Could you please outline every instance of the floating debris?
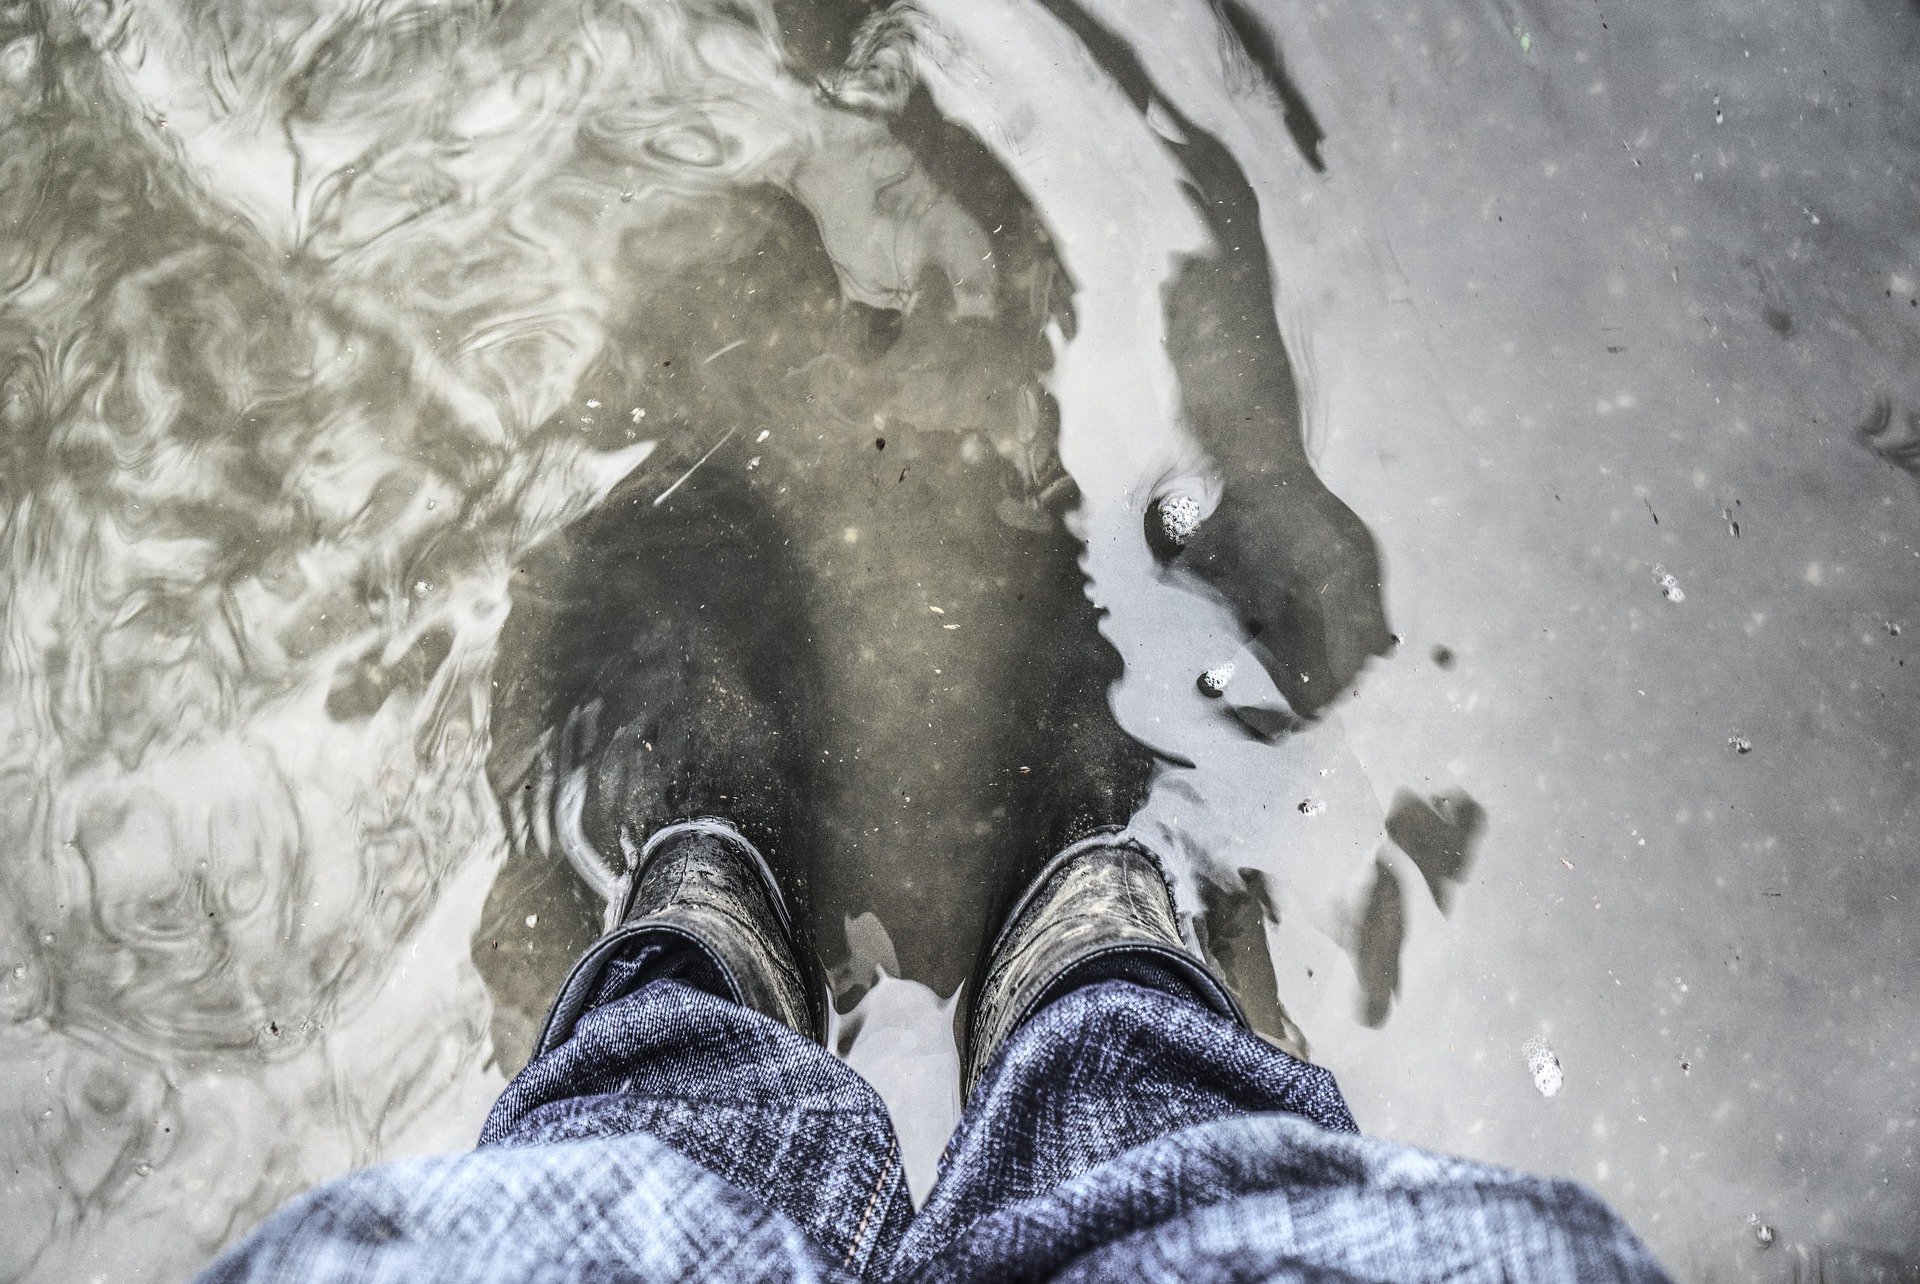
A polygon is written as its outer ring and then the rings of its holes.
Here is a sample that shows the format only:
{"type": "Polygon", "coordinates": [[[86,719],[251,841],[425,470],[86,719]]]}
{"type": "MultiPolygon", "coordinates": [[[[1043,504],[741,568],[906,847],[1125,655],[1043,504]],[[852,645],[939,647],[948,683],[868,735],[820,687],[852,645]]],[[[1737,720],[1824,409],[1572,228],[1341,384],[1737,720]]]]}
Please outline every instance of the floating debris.
{"type": "Polygon", "coordinates": [[[1656,564],[1653,569],[1653,573],[1664,597],[1669,601],[1677,604],[1683,601],[1685,596],[1676,577],[1669,572],[1662,566],[1656,564]]]}
{"type": "Polygon", "coordinates": [[[1752,742],[1743,735],[1736,733],[1728,737],[1728,747],[1734,750],[1736,754],[1743,755],[1750,753],[1752,749],[1752,742]]]}
{"type": "Polygon", "coordinates": [[[1210,668],[1199,675],[1197,682],[1200,691],[1210,698],[1218,698],[1224,694],[1235,673],[1235,666],[1230,662],[1210,668]]]}
{"type": "Polygon", "coordinates": [[[1747,1218],[1747,1224],[1753,1229],[1756,1240],[1761,1249],[1769,1248],[1775,1241],[1776,1235],[1774,1228],[1756,1213],[1750,1213],[1747,1218]]]}
{"type": "Polygon", "coordinates": [[[1523,1047],[1529,1070],[1537,1089],[1543,1097],[1552,1098],[1562,1089],[1564,1079],[1561,1063],[1544,1036],[1534,1036],[1523,1047]]]}
{"type": "Polygon", "coordinates": [[[733,436],[735,429],[729,428],[691,467],[663,491],[651,502],[656,507],[665,501],[733,436]]]}
{"type": "Polygon", "coordinates": [[[1322,813],[1325,809],[1324,803],[1316,798],[1308,797],[1297,804],[1297,809],[1303,816],[1314,816],[1322,813]]]}

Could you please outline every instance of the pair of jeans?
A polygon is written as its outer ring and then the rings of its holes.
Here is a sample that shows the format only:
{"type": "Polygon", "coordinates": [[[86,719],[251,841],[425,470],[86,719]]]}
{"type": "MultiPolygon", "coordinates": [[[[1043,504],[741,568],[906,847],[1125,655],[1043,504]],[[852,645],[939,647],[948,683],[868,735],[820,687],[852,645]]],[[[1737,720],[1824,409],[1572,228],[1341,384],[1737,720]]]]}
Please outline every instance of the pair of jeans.
{"type": "Polygon", "coordinates": [[[1579,1186],[1437,1155],[1359,1134],[1330,1073],[1288,1056],[1187,997],[1122,981],[1093,983],[1058,997],[1006,1040],[969,1100],[925,1208],[914,1213],[889,1117],[875,1091],[826,1049],[755,1013],[678,979],[646,979],[584,1013],[567,1041],[526,1066],[495,1104],[473,1153],[403,1162],[354,1173],[296,1199],[208,1269],[206,1280],[1097,1280],[1101,1279],[1662,1280],[1654,1260],[1610,1210],[1579,1186]]]}

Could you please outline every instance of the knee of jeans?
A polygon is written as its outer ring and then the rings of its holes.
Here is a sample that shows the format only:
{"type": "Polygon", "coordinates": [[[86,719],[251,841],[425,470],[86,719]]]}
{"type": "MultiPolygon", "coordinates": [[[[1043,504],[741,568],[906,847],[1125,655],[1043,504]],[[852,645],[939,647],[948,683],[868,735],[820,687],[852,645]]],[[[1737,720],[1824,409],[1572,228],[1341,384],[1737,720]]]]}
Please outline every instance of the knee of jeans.
{"type": "Polygon", "coordinates": [[[1073,1047],[1093,1040],[1106,1041],[1141,1030],[1161,1027],[1174,1014],[1169,1010],[1198,1005],[1125,980],[1104,980],[1073,988],[1041,1007],[1018,1033],[1025,1036],[1023,1042],[1039,1040],[1053,1046],[1073,1047]]]}

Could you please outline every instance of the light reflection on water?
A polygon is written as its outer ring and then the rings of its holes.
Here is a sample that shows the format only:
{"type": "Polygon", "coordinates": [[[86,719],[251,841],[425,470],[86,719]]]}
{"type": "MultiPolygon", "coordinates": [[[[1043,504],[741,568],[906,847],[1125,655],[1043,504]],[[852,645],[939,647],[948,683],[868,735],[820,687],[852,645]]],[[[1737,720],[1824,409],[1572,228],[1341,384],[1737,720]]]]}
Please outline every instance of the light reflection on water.
{"type": "MultiPolygon", "coordinates": [[[[1076,823],[1125,819],[1155,782],[1138,823],[1181,853],[1197,931],[1271,1037],[1302,1041],[1269,941],[1282,920],[1322,974],[1319,1039],[1388,1020],[1409,927],[1463,900],[1489,812],[1457,783],[1371,778],[1338,729],[1341,704],[1393,648],[1375,539],[1309,459],[1325,393],[1304,304],[1285,311],[1283,211],[1326,165],[1324,125],[1287,70],[1268,20],[1243,5],[921,4],[877,13],[725,0],[582,4],[33,4],[0,7],[0,477],[7,584],[0,666],[5,1050],[8,1274],[178,1275],[304,1185],[391,1153],[464,1145],[569,958],[599,927],[595,861],[619,844],[586,813],[583,846],[553,828],[573,753],[608,734],[579,693],[604,655],[644,644],[654,614],[808,653],[809,687],[791,702],[826,764],[811,785],[812,917],[844,1008],[893,975],[952,994],[1006,891],[1076,823]],[[1201,497],[1213,515],[1172,566],[1142,536],[1153,499],[1174,489],[1201,497]],[[1238,659],[1223,702],[1195,691],[1200,670],[1238,659]]],[[[1876,386],[1864,433],[1898,463],[1908,403],[1876,386]]],[[[1767,272],[1770,326],[1793,291],[1767,272]]]]}

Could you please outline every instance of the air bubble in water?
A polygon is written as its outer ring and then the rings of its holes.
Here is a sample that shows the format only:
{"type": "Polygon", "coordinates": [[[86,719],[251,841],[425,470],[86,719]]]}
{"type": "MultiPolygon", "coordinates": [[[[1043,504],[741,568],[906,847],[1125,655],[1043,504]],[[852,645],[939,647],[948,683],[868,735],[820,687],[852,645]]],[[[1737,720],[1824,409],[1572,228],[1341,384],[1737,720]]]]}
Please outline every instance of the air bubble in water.
{"type": "Polygon", "coordinates": [[[1526,1043],[1523,1048],[1529,1070],[1537,1089],[1543,1097],[1551,1098],[1559,1092],[1565,1080],[1561,1063],[1544,1036],[1535,1036],[1526,1043]]]}
{"type": "Polygon", "coordinates": [[[1200,674],[1197,680],[1197,684],[1201,692],[1212,699],[1223,695],[1234,675],[1235,667],[1232,663],[1225,663],[1209,669],[1200,674]]]}
{"type": "Polygon", "coordinates": [[[1176,493],[1162,496],[1153,505],[1150,528],[1156,548],[1165,554],[1184,548],[1198,531],[1203,517],[1201,505],[1190,496],[1176,493]]]}

